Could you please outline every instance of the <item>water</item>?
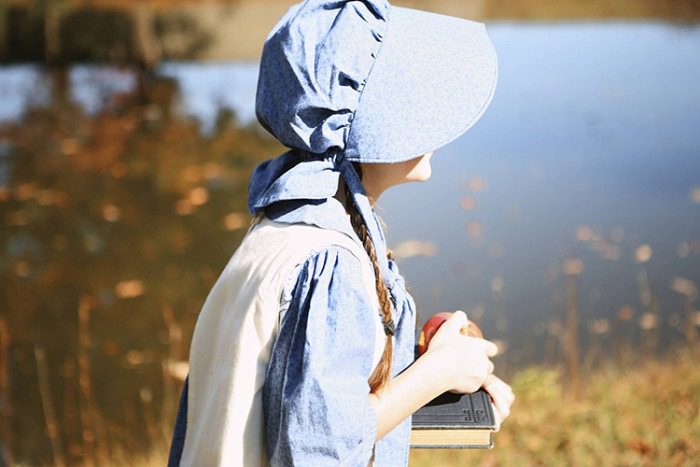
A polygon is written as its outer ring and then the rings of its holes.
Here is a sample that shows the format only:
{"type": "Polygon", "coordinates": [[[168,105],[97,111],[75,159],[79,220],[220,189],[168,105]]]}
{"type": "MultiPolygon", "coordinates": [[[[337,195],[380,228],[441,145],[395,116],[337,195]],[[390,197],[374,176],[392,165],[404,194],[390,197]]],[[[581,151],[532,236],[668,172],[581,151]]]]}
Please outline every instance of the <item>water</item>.
{"type": "MultiPolygon", "coordinates": [[[[487,335],[508,340],[511,361],[540,360],[563,318],[565,305],[563,261],[573,253],[583,261],[583,271],[576,279],[583,345],[588,345],[589,325],[598,322],[595,337],[608,337],[622,316],[628,337],[639,339],[646,310],[644,276],[659,305],[663,345],[681,342],[685,316],[681,295],[670,287],[678,276],[700,285],[700,29],[658,23],[491,23],[488,28],[499,55],[500,75],[495,99],[483,118],[464,136],[435,153],[431,180],[397,186],[382,194],[378,210],[389,226],[389,246],[405,253],[408,240],[423,242],[427,255],[404,256],[398,261],[424,321],[433,311],[462,309],[481,322],[487,335]]],[[[14,141],[3,133],[3,126],[20,121],[44,131],[29,139],[48,141],[37,153],[54,154],[56,145],[76,159],[81,157],[81,135],[95,127],[120,150],[100,152],[100,140],[91,147],[97,161],[114,157],[131,165],[111,167],[113,177],[102,178],[101,167],[89,168],[90,157],[79,159],[81,198],[65,224],[50,216],[41,229],[20,230],[37,209],[59,203],[49,191],[37,205],[4,211],[11,229],[0,262],[3,280],[27,294],[22,301],[1,301],[15,307],[27,302],[34,312],[15,309],[8,317],[16,346],[12,354],[16,386],[32,388],[14,402],[15,412],[26,414],[18,427],[19,452],[47,452],[46,440],[34,441],[28,434],[44,432],[31,343],[43,340],[49,354],[60,419],[77,418],[76,291],[96,289],[97,310],[91,317],[93,373],[109,431],[127,439],[132,427],[149,422],[151,409],[174,395],[161,379],[161,360],[184,357],[184,342],[174,343],[173,334],[190,338],[192,325],[208,288],[235,245],[244,203],[245,181],[255,154],[278,156],[255,138],[254,101],[258,63],[251,63],[163,64],[157,74],[175,80],[175,121],[166,124],[163,110],[152,106],[144,110],[146,124],[142,132],[128,133],[140,124],[127,105],[100,122],[100,111],[132,92],[139,83],[135,71],[99,66],[73,66],[69,73],[69,96],[95,121],[54,122],[42,116],[21,120],[28,108],[50,105],[52,83],[36,65],[0,67],[0,185],[7,183],[15,167],[14,144],[26,150],[31,140],[14,141]],[[254,131],[216,137],[222,109],[232,107],[237,121],[254,131]],[[144,169],[138,158],[163,153],[159,163],[147,167],[165,169],[145,179],[123,175],[144,169]],[[52,261],[61,258],[48,275],[35,274],[42,260],[52,261]],[[164,331],[164,317],[174,315],[183,328],[164,331]],[[38,289],[18,287],[35,277],[49,282],[38,289]],[[50,282],[72,268],[79,279],[50,282]],[[240,161],[227,163],[226,155],[238,146],[240,161]],[[71,258],[74,240],[84,246],[71,258]],[[191,191],[193,180],[205,184],[191,191]],[[54,134],[71,136],[55,142],[54,134]],[[42,299],[28,300],[36,291],[42,299]]],[[[134,436],[147,446],[149,437],[134,430],[134,436]]],[[[82,439],[72,424],[72,440],[82,439]]],[[[36,188],[24,187],[29,200],[36,188]]]]}
{"type": "Polygon", "coordinates": [[[407,261],[402,267],[423,309],[488,307],[492,301],[490,283],[495,275],[504,278],[504,307],[512,324],[511,332],[523,339],[532,332],[532,324],[563,314],[562,297],[553,288],[551,271],[573,250],[582,257],[585,266],[580,287],[584,320],[613,315],[625,303],[640,310],[637,271],[642,267],[633,261],[634,252],[642,243],[652,246],[653,256],[647,267],[662,296],[662,310],[666,317],[679,310],[678,296],[667,288],[674,274],[700,281],[700,252],[687,253],[683,245],[700,238],[700,206],[691,199],[692,190],[700,185],[700,113],[700,87],[700,29],[645,23],[552,24],[497,24],[488,28],[499,53],[500,79],[495,99],[482,120],[456,143],[438,151],[433,159],[433,179],[421,186],[399,186],[381,199],[387,221],[393,228],[392,241],[415,237],[437,242],[438,256],[407,261]],[[574,237],[578,226],[594,227],[615,251],[608,260],[574,237]],[[483,193],[473,193],[478,207],[466,213],[457,205],[460,197],[469,193],[463,182],[470,176],[482,176],[489,186],[483,193]],[[463,226],[468,220],[480,220],[484,231],[480,248],[468,245],[463,226]],[[446,274],[455,262],[465,265],[463,275],[446,274]],[[497,245],[505,252],[499,258],[489,256],[488,246],[497,245]],[[438,300],[430,301],[432,289],[439,290],[438,300]]]}
{"type": "MultiPolygon", "coordinates": [[[[503,279],[504,305],[514,333],[529,333],[533,323],[549,319],[561,309],[561,301],[552,290],[553,273],[566,255],[574,251],[583,258],[582,295],[586,317],[609,316],[622,305],[640,306],[636,274],[641,266],[633,262],[634,249],[645,243],[653,248],[653,256],[647,267],[664,298],[664,312],[671,313],[678,308],[677,298],[667,287],[675,274],[700,282],[700,253],[693,242],[700,240],[700,206],[691,199],[692,190],[700,186],[700,114],[700,28],[673,26],[661,23],[608,23],[543,24],[491,23],[488,29],[499,55],[500,75],[495,99],[483,119],[463,137],[436,152],[431,181],[395,187],[382,196],[379,209],[390,227],[390,245],[414,238],[434,244],[436,256],[407,258],[400,263],[424,316],[436,309],[477,309],[492,306],[491,283],[495,277],[503,279]],[[579,226],[590,226],[602,235],[608,260],[574,237],[579,226]],[[479,221],[482,232],[477,241],[470,241],[464,227],[468,221],[479,221]],[[480,177],[487,183],[484,192],[472,192],[466,185],[470,177],[480,177]],[[465,212],[458,203],[463,196],[471,196],[476,207],[465,212]]],[[[182,112],[200,120],[204,134],[210,131],[220,108],[233,107],[241,124],[253,123],[257,62],[250,63],[164,64],[158,72],[176,79],[180,87],[182,112]]],[[[89,112],[95,113],[111,94],[135,87],[134,73],[95,66],[75,66],[70,73],[71,97],[89,112]]],[[[0,70],[1,119],[16,119],[27,105],[39,105],[48,99],[39,69],[22,65],[0,70]]]]}

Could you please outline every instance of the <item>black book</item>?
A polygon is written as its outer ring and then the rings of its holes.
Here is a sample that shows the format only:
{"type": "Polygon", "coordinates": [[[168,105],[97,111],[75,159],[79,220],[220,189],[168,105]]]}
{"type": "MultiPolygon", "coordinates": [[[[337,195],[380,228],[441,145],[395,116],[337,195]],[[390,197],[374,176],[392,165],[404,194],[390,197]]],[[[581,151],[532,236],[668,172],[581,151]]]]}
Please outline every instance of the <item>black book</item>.
{"type": "Polygon", "coordinates": [[[482,387],[477,392],[469,394],[458,394],[446,392],[431,401],[413,414],[410,444],[411,448],[493,448],[492,433],[495,429],[495,419],[490,396],[482,387]]]}

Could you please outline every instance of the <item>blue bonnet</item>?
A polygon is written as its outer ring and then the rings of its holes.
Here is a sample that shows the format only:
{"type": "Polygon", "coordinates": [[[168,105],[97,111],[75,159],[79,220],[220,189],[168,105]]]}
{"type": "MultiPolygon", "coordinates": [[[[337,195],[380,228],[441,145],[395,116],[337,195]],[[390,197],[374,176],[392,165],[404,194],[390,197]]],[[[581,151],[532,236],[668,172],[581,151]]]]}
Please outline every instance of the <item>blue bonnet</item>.
{"type": "Polygon", "coordinates": [[[373,163],[396,163],[417,157],[447,144],[465,132],[480,118],[492,99],[497,79],[496,53],[483,24],[465,19],[391,5],[385,0],[347,1],[307,0],[291,7],[276,24],[265,40],[260,63],[256,100],[256,116],[261,125],[290,150],[258,165],[251,176],[248,189],[248,209],[252,215],[280,201],[312,208],[324,205],[336,194],[342,176],[365,223],[375,248],[383,278],[390,292],[398,278],[388,263],[384,233],[352,162],[373,163]]]}

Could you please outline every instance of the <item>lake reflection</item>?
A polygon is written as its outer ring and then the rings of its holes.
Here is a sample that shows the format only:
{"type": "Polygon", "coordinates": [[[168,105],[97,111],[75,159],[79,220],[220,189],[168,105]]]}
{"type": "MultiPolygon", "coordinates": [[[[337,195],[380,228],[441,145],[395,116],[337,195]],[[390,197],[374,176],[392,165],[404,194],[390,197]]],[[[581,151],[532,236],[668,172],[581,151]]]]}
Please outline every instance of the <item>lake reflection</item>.
{"type": "Polygon", "coordinates": [[[561,261],[574,250],[585,262],[579,292],[583,321],[613,317],[619,308],[628,304],[636,310],[635,322],[643,312],[638,277],[641,265],[634,262],[634,252],[643,243],[653,247],[653,256],[645,266],[657,292],[665,321],[677,322],[674,313],[682,313],[681,297],[669,288],[673,276],[680,275],[700,283],[700,205],[691,198],[694,188],[700,186],[700,87],[700,28],[681,28],[660,24],[596,24],[528,25],[498,24],[488,28],[499,53],[500,79],[494,102],[480,122],[461,139],[438,152],[433,159],[433,179],[424,185],[398,187],[381,200],[393,241],[414,237],[436,241],[439,253],[433,258],[408,261],[402,267],[423,310],[482,307],[487,324],[494,305],[490,284],[495,276],[503,279],[503,307],[511,323],[507,337],[522,343],[554,316],[562,316],[561,261]],[[465,236],[466,222],[480,220],[483,233],[477,246],[465,236]],[[476,193],[464,184],[472,176],[480,176],[487,181],[487,190],[476,193]],[[596,240],[577,240],[577,230],[587,226],[594,230],[596,240]],[[466,211],[458,203],[464,195],[474,196],[476,208],[466,211]]]}
{"type": "MultiPolygon", "coordinates": [[[[651,23],[530,24],[491,23],[488,29],[499,53],[500,73],[497,95],[484,118],[464,136],[436,153],[432,180],[424,184],[398,187],[382,196],[380,211],[390,226],[389,241],[395,245],[407,240],[430,242],[434,251],[430,258],[405,259],[401,264],[424,318],[436,308],[475,310],[488,329],[494,277],[504,282],[503,308],[511,325],[508,338],[519,340],[531,335],[533,326],[557,316],[563,304],[556,290],[559,265],[572,251],[584,258],[582,305],[586,320],[609,316],[625,304],[639,309],[638,266],[631,256],[640,245],[651,245],[655,254],[646,266],[662,299],[665,316],[680,312],[679,297],[670,290],[670,280],[679,274],[697,283],[700,278],[700,207],[692,194],[700,185],[700,87],[700,28],[651,23]],[[596,247],[576,239],[577,229],[591,228],[599,239],[596,247]],[[467,186],[471,176],[485,180],[488,188],[478,192],[467,186]]],[[[162,65],[158,74],[175,78],[179,86],[182,111],[200,120],[204,132],[210,132],[221,108],[233,108],[240,123],[253,123],[257,63],[221,64],[170,64],[162,65]]],[[[133,73],[78,65],[70,73],[72,99],[94,114],[113,93],[126,91],[136,85],[133,73]]],[[[0,70],[0,120],[16,119],[25,107],[47,101],[46,92],[33,92],[47,87],[36,68],[12,67],[0,70]]]]}
{"type": "MultiPolygon", "coordinates": [[[[661,346],[683,339],[688,319],[695,319],[700,271],[700,28],[649,23],[531,24],[492,23],[488,29],[499,53],[500,73],[496,97],[481,121],[460,139],[435,152],[432,180],[395,187],[380,198],[379,211],[389,226],[388,237],[423,319],[442,309],[463,309],[483,325],[486,334],[508,343],[507,362],[559,357],[564,314],[566,273],[575,278],[580,332],[585,345],[611,345],[610,335],[633,340],[659,329],[661,346]]],[[[0,186],[13,175],[27,177],[24,153],[51,159],[56,154],[69,157],[79,177],[70,179],[70,169],[60,171],[65,192],[75,187],[76,200],[29,183],[16,188],[11,207],[7,193],[1,192],[6,226],[1,267],[12,314],[7,317],[16,345],[17,374],[30,381],[33,396],[24,402],[29,415],[18,427],[18,452],[36,452],[28,434],[43,428],[32,345],[41,341],[48,349],[54,381],[63,377],[59,414],[76,417],[79,368],[74,361],[84,307],[94,307],[92,358],[97,395],[123,403],[104,410],[110,436],[128,440],[127,426],[149,425],[160,404],[172,406],[175,389],[167,375],[178,377],[192,326],[204,296],[246,227],[245,192],[248,173],[258,162],[281,154],[280,146],[262,140],[253,115],[258,64],[165,64],[147,92],[148,106],[132,95],[139,83],[135,71],[76,65],[68,75],[68,95],[81,108],[51,120],[52,82],[33,66],[0,67],[0,186]],[[22,280],[35,280],[34,270],[43,260],[51,264],[50,273],[35,279],[43,293],[38,300],[22,280]],[[70,209],[71,215],[36,217],[37,209],[70,209]],[[70,270],[74,271],[72,280],[50,282],[70,270]],[[16,311],[26,302],[36,313],[16,311]],[[27,107],[39,108],[22,121],[27,107]],[[78,302],[79,291],[94,295],[78,302]],[[22,133],[26,125],[42,133],[22,133]]],[[[146,446],[155,435],[140,433],[146,446]]],[[[46,457],[46,444],[36,455],[46,457]]]]}
{"type": "MultiPolygon", "coordinates": [[[[488,29],[499,53],[500,73],[496,97],[483,119],[463,137],[439,151],[433,161],[433,178],[427,183],[396,187],[383,195],[378,208],[390,227],[389,240],[394,247],[407,240],[427,241],[435,248],[430,258],[405,259],[400,263],[423,317],[439,308],[472,310],[488,329],[493,301],[491,285],[494,278],[503,282],[503,307],[510,324],[508,338],[521,341],[532,335],[533,327],[558,316],[563,304],[555,286],[563,257],[575,251],[584,261],[581,296],[585,320],[611,316],[623,305],[640,308],[638,269],[631,256],[640,245],[651,244],[655,255],[646,267],[656,284],[665,316],[680,312],[680,297],[670,289],[670,280],[679,274],[697,283],[700,279],[700,207],[692,194],[700,185],[700,113],[700,28],[651,23],[613,23],[549,24],[491,23],[488,29]],[[598,244],[576,240],[577,229],[594,229],[598,244]],[[471,176],[485,180],[487,188],[477,193],[466,185],[471,176]],[[473,207],[464,210],[465,196],[473,207]],[[480,232],[476,238],[469,232],[476,227],[480,232]]],[[[240,124],[254,123],[254,104],[258,63],[189,64],[173,63],[160,66],[158,73],[178,81],[182,113],[197,118],[204,133],[211,132],[220,109],[233,108],[240,124]]],[[[78,65],[70,73],[72,98],[90,113],[99,109],[113,94],[135,87],[133,72],[78,65]]],[[[42,76],[30,66],[0,69],[0,120],[15,119],[27,104],[46,102],[42,76]]]]}
{"type": "MultiPolygon", "coordinates": [[[[510,323],[507,338],[522,342],[533,334],[533,325],[557,317],[564,304],[555,289],[561,262],[572,250],[581,255],[585,264],[581,293],[584,321],[613,316],[620,307],[628,305],[642,312],[634,251],[641,245],[652,245],[655,254],[647,266],[661,298],[663,315],[674,322],[673,313],[682,313],[680,297],[670,289],[670,281],[678,274],[700,283],[700,206],[692,201],[692,190],[700,185],[700,87],[700,29],[651,23],[515,24],[490,24],[489,31],[499,54],[500,74],[497,95],[483,119],[463,137],[439,151],[433,161],[433,178],[425,184],[397,187],[384,194],[378,205],[390,227],[389,242],[394,244],[413,239],[432,242],[438,249],[434,257],[405,260],[401,264],[424,318],[436,309],[473,309],[488,328],[494,324],[489,312],[493,307],[492,280],[503,279],[503,307],[510,323]],[[576,240],[577,228],[591,227],[601,238],[596,245],[576,240]],[[469,179],[476,176],[487,181],[488,189],[478,192],[466,186],[469,179]],[[458,201],[467,194],[475,199],[476,208],[465,211],[458,201]],[[470,240],[468,229],[478,223],[482,232],[476,242],[470,240]]],[[[232,105],[243,122],[253,121],[257,63],[207,66],[168,65],[163,72],[177,78],[183,88],[183,102],[186,109],[210,127],[217,108],[224,103],[232,105]]]]}

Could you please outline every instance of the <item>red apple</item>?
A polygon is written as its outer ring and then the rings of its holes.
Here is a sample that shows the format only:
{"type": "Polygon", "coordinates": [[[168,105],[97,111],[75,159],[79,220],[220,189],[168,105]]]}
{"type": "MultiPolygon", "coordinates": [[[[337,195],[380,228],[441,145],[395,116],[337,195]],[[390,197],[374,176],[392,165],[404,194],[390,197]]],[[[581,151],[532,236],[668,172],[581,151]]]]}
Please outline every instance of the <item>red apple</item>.
{"type": "MultiPolygon", "coordinates": [[[[446,311],[435,313],[424,325],[418,338],[418,350],[420,356],[427,350],[430,341],[439,328],[452,314],[452,312],[446,311]]],[[[461,329],[461,333],[465,335],[483,338],[483,334],[480,328],[472,321],[468,320],[468,323],[461,329]]]]}

